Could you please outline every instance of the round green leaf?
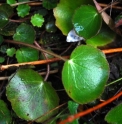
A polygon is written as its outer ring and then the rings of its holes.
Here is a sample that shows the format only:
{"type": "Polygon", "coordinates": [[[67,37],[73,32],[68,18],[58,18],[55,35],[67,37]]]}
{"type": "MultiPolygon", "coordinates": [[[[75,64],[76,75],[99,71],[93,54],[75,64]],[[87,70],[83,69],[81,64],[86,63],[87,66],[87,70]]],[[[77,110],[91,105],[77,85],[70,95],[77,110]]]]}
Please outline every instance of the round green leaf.
{"type": "Polygon", "coordinates": [[[31,17],[31,22],[33,25],[34,26],[41,27],[43,24],[44,20],[43,16],[39,14],[35,14],[35,15],[31,17]]]}
{"type": "Polygon", "coordinates": [[[7,4],[15,4],[17,2],[14,0],[7,0],[7,4]]]}
{"type": "Polygon", "coordinates": [[[3,63],[5,60],[5,58],[0,56],[0,63],[3,63]]]}
{"type": "Polygon", "coordinates": [[[107,61],[103,53],[99,50],[91,46],[83,45],[84,46],[79,46],[73,51],[71,55],[70,60],[66,61],[63,68],[62,75],[63,84],[66,91],[69,96],[75,101],[82,104],[85,103],[92,101],[100,96],[104,89],[106,82],[108,78],[109,72],[109,66],[107,61]]]}
{"type": "Polygon", "coordinates": [[[103,27],[102,27],[99,33],[93,37],[87,40],[86,39],[86,43],[95,47],[102,46],[104,46],[108,44],[113,42],[115,38],[115,33],[107,26],[103,27]]]}
{"type": "Polygon", "coordinates": [[[75,30],[78,35],[86,39],[88,39],[92,37],[97,34],[100,28],[102,23],[102,19],[101,16],[96,9],[96,8],[90,5],[82,5],[81,7],[76,10],[73,16],[72,22],[75,30]]]}
{"type": "Polygon", "coordinates": [[[18,49],[16,53],[16,57],[18,62],[20,63],[23,62],[27,62],[34,61],[38,60],[39,54],[40,53],[36,50],[28,47],[23,47],[19,49],[18,49]]]}
{"type": "Polygon", "coordinates": [[[9,21],[9,19],[7,13],[1,10],[0,11],[0,28],[3,28],[9,21]]]}
{"type": "Polygon", "coordinates": [[[121,117],[122,113],[122,104],[119,104],[119,105],[109,111],[105,117],[105,119],[108,123],[113,124],[121,124],[122,122],[122,115],[121,117]]]}
{"type": "Polygon", "coordinates": [[[37,119],[36,122],[42,122],[48,119],[53,115],[56,114],[57,110],[51,112],[47,114],[44,113],[46,113],[58,106],[59,102],[59,99],[54,89],[50,86],[48,82],[44,82],[43,78],[36,72],[31,69],[19,69],[15,75],[13,76],[10,77],[10,82],[9,83],[6,89],[6,92],[8,100],[10,101],[13,109],[19,117],[28,121],[28,120],[32,120],[30,121],[37,119]],[[11,78],[12,77],[12,80],[11,78]],[[42,118],[39,118],[40,117],[42,118]]]}
{"type": "Polygon", "coordinates": [[[18,5],[17,10],[18,16],[22,17],[26,17],[24,16],[29,15],[30,7],[28,4],[20,4],[22,5],[18,5]]]}
{"type": "Polygon", "coordinates": [[[7,56],[12,57],[13,57],[14,53],[15,55],[16,49],[14,48],[8,48],[6,52],[7,54],[7,56]]]}
{"type": "Polygon", "coordinates": [[[33,44],[33,43],[35,39],[35,32],[32,26],[28,25],[29,24],[22,23],[21,26],[20,24],[16,30],[16,32],[13,37],[14,40],[24,42],[29,44],[33,44]]]}
{"type": "Polygon", "coordinates": [[[12,119],[9,109],[7,107],[6,103],[2,100],[0,100],[0,124],[11,124],[12,123],[12,119]]]}
{"type": "Polygon", "coordinates": [[[94,2],[91,0],[60,0],[59,4],[57,6],[54,10],[54,15],[56,19],[56,26],[61,30],[64,35],[67,35],[68,34],[71,29],[72,31],[73,26],[71,21],[72,17],[73,14],[76,8],[80,7],[81,4],[91,4],[94,2]]]}

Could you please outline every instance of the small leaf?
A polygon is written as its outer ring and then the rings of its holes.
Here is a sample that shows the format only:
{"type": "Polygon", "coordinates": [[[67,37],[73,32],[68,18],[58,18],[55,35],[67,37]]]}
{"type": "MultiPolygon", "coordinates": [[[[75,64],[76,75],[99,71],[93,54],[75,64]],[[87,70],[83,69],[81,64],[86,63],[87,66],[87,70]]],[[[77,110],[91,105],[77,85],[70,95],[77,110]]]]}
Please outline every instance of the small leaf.
{"type": "Polygon", "coordinates": [[[35,14],[35,15],[31,17],[31,22],[33,25],[34,26],[41,27],[43,24],[44,20],[43,16],[39,14],[35,14]]]}
{"type": "Polygon", "coordinates": [[[104,89],[105,85],[109,75],[109,66],[107,61],[105,58],[104,54],[99,50],[91,46],[83,45],[75,48],[70,57],[70,60],[66,61],[63,68],[62,75],[63,84],[66,91],[69,96],[75,101],[82,104],[85,103],[87,103],[94,100],[99,97],[102,93],[104,89]]]}
{"type": "Polygon", "coordinates": [[[16,49],[14,48],[8,48],[6,52],[7,54],[7,56],[12,57],[13,57],[14,53],[15,55],[16,49]]]}
{"type": "Polygon", "coordinates": [[[16,32],[13,37],[14,40],[24,42],[29,44],[33,44],[33,43],[35,39],[35,32],[32,26],[28,25],[29,24],[22,23],[21,26],[20,24],[16,30],[16,32]]]}
{"type": "Polygon", "coordinates": [[[121,118],[122,112],[122,104],[119,104],[119,105],[110,110],[105,117],[105,119],[108,123],[113,124],[121,124],[122,122],[122,116],[121,118]]]}
{"type": "Polygon", "coordinates": [[[28,4],[20,4],[22,5],[18,5],[17,10],[18,16],[22,17],[26,17],[24,16],[29,15],[30,7],[28,4]]]}
{"type": "Polygon", "coordinates": [[[16,57],[18,62],[20,63],[23,62],[27,62],[34,61],[38,60],[39,52],[37,50],[27,47],[23,47],[19,49],[18,49],[16,53],[16,57]]]}
{"type": "Polygon", "coordinates": [[[3,63],[5,60],[5,58],[0,56],[0,63],[3,63]]]}
{"type": "Polygon", "coordinates": [[[11,124],[12,122],[12,117],[11,117],[9,109],[7,107],[6,103],[2,100],[0,100],[0,124],[11,124]]]}
{"type": "MultiPolygon", "coordinates": [[[[68,101],[68,108],[70,112],[71,116],[72,115],[77,113],[77,111],[79,104],[75,102],[72,101],[68,101]]],[[[74,124],[80,124],[78,122],[78,118],[77,120],[75,120],[71,123],[74,124]]]]}
{"type": "Polygon", "coordinates": [[[70,31],[71,30],[73,29],[72,21],[72,17],[76,8],[80,7],[82,4],[93,4],[93,1],[91,0],[60,0],[56,8],[54,8],[53,13],[54,11],[54,16],[56,19],[56,26],[61,30],[64,35],[67,35],[70,31]]]}
{"type": "Polygon", "coordinates": [[[86,39],[86,43],[95,47],[102,46],[104,46],[113,42],[115,38],[115,33],[106,25],[103,27],[102,27],[99,33],[93,37],[87,40],[86,39]]]}
{"type": "Polygon", "coordinates": [[[14,0],[7,0],[7,4],[15,4],[17,2],[14,0]]]}
{"type": "Polygon", "coordinates": [[[48,82],[44,82],[43,78],[36,72],[31,69],[19,69],[15,75],[11,78],[10,76],[10,81],[6,89],[7,92],[6,92],[8,100],[10,101],[13,109],[18,116],[23,119],[29,121],[29,120],[32,121],[34,120],[37,122],[42,122],[48,119],[52,116],[57,113],[57,110],[56,110],[49,112],[51,110],[58,106],[59,102],[59,99],[55,91],[51,85],[50,86],[48,82]],[[44,114],[48,112],[50,113],[46,114],[44,114]],[[36,120],[34,119],[38,119],[36,120]]]}
{"type": "Polygon", "coordinates": [[[92,37],[97,34],[100,28],[102,23],[102,19],[101,16],[96,9],[96,8],[90,5],[82,5],[80,8],[76,9],[76,10],[73,16],[72,22],[75,30],[78,35],[86,39],[88,39],[92,37]]]}
{"type": "Polygon", "coordinates": [[[2,35],[0,35],[0,46],[2,44],[3,40],[4,40],[2,35]]]}
{"type": "Polygon", "coordinates": [[[55,8],[58,2],[58,0],[43,0],[42,2],[42,6],[49,10],[55,8]]]}
{"type": "Polygon", "coordinates": [[[7,13],[1,10],[0,11],[0,28],[3,28],[9,21],[8,15],[6,14],[7,13]]]}

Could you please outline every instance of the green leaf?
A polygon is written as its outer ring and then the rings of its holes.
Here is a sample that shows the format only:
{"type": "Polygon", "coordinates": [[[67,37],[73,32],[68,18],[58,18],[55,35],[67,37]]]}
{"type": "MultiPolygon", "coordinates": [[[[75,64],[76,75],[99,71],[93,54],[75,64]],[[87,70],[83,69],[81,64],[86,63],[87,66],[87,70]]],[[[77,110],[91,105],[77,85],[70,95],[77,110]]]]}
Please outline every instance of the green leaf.
{"type": "Polygon", "coordinates": [[[8,4],[2,4],[0,7],[0,11],[4,11],[8,16],[9,17],[14,13],[13,8],[8,4]]]}
{"type": "Polygon", "coordinates": [[[115,38],[115,34],[107,25],[103,27],[102,27],[99,33],[93,37],[87,40],[86,39],[86,43],[95,47],[102,46],[104,46],[113,42],[115,38]]]}
{"type": "Polygon", "coordinates": [[[99,50],[91,46],[83,45],[82,46],[78,46],[72,53],[69,60],[65,62],[62,73],[62,78],[64,87],[68,95],[75,101],[82,104],[85,103],[87,103],[94,100],[100,96],[103,91],[107,80],[109,75],[109,66],[107,61],[103,53],[99,50]]]}
{"type": "Polygon", "coordinates": [[[0,28],[3,28],[9,21],[9,19],[7,13],[1,10],[0,11],[0,28]]]}
{"type": "Polygon", "coordinates": [[[101,16],[96,9],[96,8],[90,5],[82,5],[81,7],[76,10],[73,16],[72,21],[74,28],[77,34],[82,37],[86,39],[88,39],[92,37],[97,34],[101,26],[102,22],[102,18],[101,16]]]}
{"type": "Polygon", "coordinates": [[[113,124],[121,124],[122,122],[122,116],[121,118],[122,112],[122,104],[119,104],[119,105],[110,110],[105,117],[105,119],[108,123],[113,124]]]}
{"type": "MultiPolygon", "coordinates": [[[[79,104],[73,101],[68,101],[68,108],[70,112],[71,116],[72,115],[77,113],[77,111],[79,104]]],[[[74,124],[79,124],[78,119],[76,120],[75,120],[71,123],[74,124]]]]}
{"type": "Polygon", "coordinates": [[[35,32],[32,26],[28,25],[29,24],[22,23],[21,26],[20,24],[16,30],[16,32],[13,37],[14,40],[24,42],[29,44],[33,44],[33,43],[35,39],[35,32]]]}
{"type": "Polygon", "coordinates": [[[48,82],[44,82],[43,78],[36,72],[31,69],[19,69],[15,75],[11,78],[10,76],[10,81],[6,89],[7,92],[6,92],[8,100],[10,101],[13,109],[18,116],[23,119],[29,121],[29,120],[31,121],[37,119],[36,122],[42,122],[48,119],[53,115],[57,113],[57,110],[51,111],[50,113],[46,114],[44,113],[46,113],[58,106],[59,102],[59,99],[56,92],[55,91],[52,86],[50,86],[48,82]],[[40,118],[37,117],[42,117],[40,118]]]}
{"type": "Polygon", "coordinates": [[[2,35],[0,35],[0,46],[2,44],[3,40],[4,40],[2,35]]]}
{"type": "Polygon", "coordinates": [[[42,15],[38,14],[34,14],[31,18],[31,22],[33,25],[34,26],[41,27],[43,25],[44,19],[42,15]]]}
{"type": "Polygon", "coordinates": [[[40,53],[36,50],[28,47],[23,47],[19,49],[16,51],[16,56],[17,60],[19,63],[23,62],[27,62],[34,61],[38,60],[39,54],[40,53]]]}
{"type": "Polygon", "coordinates": [[[0,124],[11,124],[12,122],[12,117],[11,117],[9,109],[7,107],[6,103],[2,100],[0,100],[0,124]]]}
{"type": "Polygon", "coordinates": [[[5,58],[0,56],[0,63],[3,63],[5,60],[5,58]]]}
{"type": "Polygon", "coordinates": [[[58,0],[43,0],[42,2],[42,6],[49,10],[54,8],[54,6],[55,8],[58,2],[58,0]]]}
{"type": "Polygon", "coordinates": [[[56,19],[56,26],[61,30],[64,35],[66,35],[70,32],[69,31],[73,29],[72,21],[72,17],[76,8],[80,7],[82,4],[93,4],[93,1],[91,0],[60,0],[60,1],[56,8],[54,8],[54,15],[56,19]]]}
{"type": "Polygon", "coordinates": [[[8,48],[6,52],[7,54],[8,55],[6,56],[13,57],[14,53],[15,55],[16,49],[12,47],[13,48],[8,48]]]}
{"type": "Polygon", "coordinates": [[[18,16],[22,17],[26,17],[24,16],[29,15],[30,7],[28,4],[20,4],[22,5],[18,5],[17,10],[17,12],[18,16]]]}
{"type": "Polygon", "coordinates": [[[7,4],[15,4],[17,2],[14,0],[7,0],[7,4]]]}

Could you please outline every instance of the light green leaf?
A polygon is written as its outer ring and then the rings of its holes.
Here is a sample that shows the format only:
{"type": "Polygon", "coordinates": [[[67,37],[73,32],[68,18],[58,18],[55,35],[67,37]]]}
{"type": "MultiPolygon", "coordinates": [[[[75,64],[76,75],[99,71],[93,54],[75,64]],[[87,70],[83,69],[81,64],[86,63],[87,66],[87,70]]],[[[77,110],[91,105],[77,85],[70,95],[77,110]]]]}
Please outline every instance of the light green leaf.
{"type": "Polygon", "coordinates": [[[113,124],[121,124],[122,122],[122,116],[121,118],[122,112],[122,104],[119,104],[119,105],[110,110],[105,117],[105,119],[108,123],[113,124]]]}
{"type": "Polygon", "coordinates": [[[31,17],[31,22],[33,25],[34,26],[41,27],[43,24],[44,20],[43,16],[39,14],[36,14],[31,17]]]}
{"type": "Polygon", "coordinates": [[[7,0],[7,4],[15,4],[17,2],[14,0],[7,0]]]}
{"type": "Polygon", "coordinates": [[[12,47],[13,48],[8,48],[6,52],[7,54],[8,55],[6,56],[13,57],[14,53],[15,55],[16,49],[12,47]]]}
{"type": "Polygon", "coordinates": [[[85,39],[88,39],[92,37],[97,34],[100,29],[102,22],[102,18],[101,16],[96,9],[96,8],[90,5],[82,5],[80,8],[76,9],[76,10],[73,16],[72,21],[74,28],[77,34],[85,39]]]}
{"type": "Polygon", "coordinates": [[[70,32],[69,31],[73,29],[72,21],[72,17],[76,9],[77,8],[81,6],[83,4],[93,4],[93,1],[91,0],[60,0],[56,8],[54,8],[53,13],[54,11],[54,15],[56,19],[56,26],[61,30],[64,35],[66,35],[70,32]]]}
{"type": "Polygon", "coordinates": [[[29,121],[29,120],[32,121],[34,120],[37,122],[42,122],[48,119],[52,116],[57,113],[57,110],[51,111],[50,113],[49,111],[53,109],[58,106],[59,102],[59,98],[58,98],[57,94],[53,88],[48,82],[44,82],[43,78],[36,72],[31,69],[19,69],[15,75],[10,77],[10,81],[6,89],[6,92],[8,100],[10,101],[13,109],[18,116],[23,119],[29,121]],[[49,112],[49,113],[47,115],[47,112],[49,112]],[[36,120],[34,119],[38,119],[36,120]]]}
{"type": "Polygon", "coordinates": [[[109,66],[107,61],[103,53],[99,50],[91,46],[83,45],[75,48],[75,49],[72,53],[69,60],[65,62],[62,73],[62,78],[64,87],[67,93],[72,99],[78,103],[84,104],[82,103],[87,103],[94,100],[99,97],[102,93],[104,89],[105,85],[109,75],[109,66]]]}
{"type": "Polygon", "coordinates": [[[18,16],[22,17],[26,17],[24,16],[29,15],[30,7],[28,4],[20,4],[22,5],[18,5],[17,10],[18,16]]]}
{"type": "Polygon", "coordinates": [[[6,103],[2,100],[0,100],[0,124],[11,124],[12,123],[12,119],[9,109],[7,107],[6,103]]]}
{"type": "Polygon", "coordinates": [[[36,50],[28,47],[23,47],[19,49],[16,51],[16,56],[17,60],[19,63],[23,62],[27,62],[34,61],[38,60],[39,54],[40,53],[36,50]]]}
{"type": "Polygon", "coordinates": [[[13,37],[14,40],[27,43],[29,44],[33,44],[33,43],[35,39],[35,31],[32,26],[28,25],[29,24],[22,23],[21,26],[20,24],[16,30],[16,32],[13,37]]]}

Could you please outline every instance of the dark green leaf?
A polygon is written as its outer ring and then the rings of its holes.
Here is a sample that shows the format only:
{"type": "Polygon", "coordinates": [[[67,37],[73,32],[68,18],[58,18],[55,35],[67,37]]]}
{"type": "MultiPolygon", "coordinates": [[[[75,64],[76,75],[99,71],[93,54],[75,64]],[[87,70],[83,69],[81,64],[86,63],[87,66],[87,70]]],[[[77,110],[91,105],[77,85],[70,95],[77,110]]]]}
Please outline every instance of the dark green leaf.
{"type": "Polygon", "coordinates": [[[5,58],[0,56],[0,63],[3,63],[5,60],[5,58]]]}
{"type": "Polygon", "coordinates": [[[0,46],[2,44],[3,40],[4,40],[2,35],[0,35],[0,46]]]}
{"type": "Polygon", "coordinates": [[[24,16],[29,15],[30,7],[28,4],[22,4],[18,6],[17,9],[18,16],[22,17],[26,17],[24,16]]]}
{"type": "Polygon", "coordinates": [[[35,32],[32,26],[28,25],[29,24],[22,23],[21,26],[20,24],[16,30],[16,32],[13,37],[14,40],[24,42],[29,44],[33,44],[33,43],[35,39],[35,32]]]}
{"type": "Polygon", "coordinates": [[[0,28],[3,28],[9,21],[8,15],[6,14],[7,13],[1,10],[0,11],[0,28]]]}
{"type": "Polygon", "coordinates": [[[122,104],[119,104],[119,105],[109,111],[105,117],[105,120],[110,124],[121,124],[122,122],[122,116],[121,118],[122,112],[122,104]]]}
{"type": "Polygon", "coordinates": [[[72,53],[69,60],[65,62],[62,73],[62,78],[64,87],[68,95],[75,101],[82,104],[85,103],[92,101],[100,96],[103,91],[107,80],[109,75],[109,66],[107,61],[103,53],[99,50],[91,46],[84,45],[82,46],[78,46],[72,53]]]}
{"type": "Polygon", "coordinates": [[[7,107],[6,103],[4,101],[0,100],[0,124],[11,124],[12,122],[12,117],[11,117],[9,109],[7,107]]]}
{"type": "Polygon", "coordinates": [[[7,3],[10,4],[15,4],[17,2],[14,0],[7,0],[7,3]]]}
{"type": "Polygon", "coordinates": [[[101,26],[102,22],[102,18],[101,16],[96,9],[96,8],[90,5],[82,5],[81,7],[76,10],[73,16],[72,22],[75,30],[78,35],[86,39],[88,39],[92,37],[97,34],[101,26]]]}
{"type": "Polygon", "coordinates": [[[16,53],[16,57],[18,62],[20,63],[23,62],[27,62],[34,61],[38,60],[39,54],[40,53],[36,50],[28,47],[23,47],[19,49],[18,49],[16,53]]]}
{"type": "Polygon", "coordinates": [[[43,121],[48,119],[58,111],[56,110],[49,112],[51,113],[45,114],[59,105],[59,101],[58,97],[54,89],[50,86],[48,82],[44,82],[43,78],[36,72],[30,69],[19,69],[15,75],[12,78],[12,80],[10,76],[10,81],[6,89],[7,90],[6,94],[8,99],[11,103],[13,109],[20,118],[27,120],[33,120],[37,119],[36,122],[43,122],[43,121]],[[39,118],[40,117],[42,118],[39,118]]]}

